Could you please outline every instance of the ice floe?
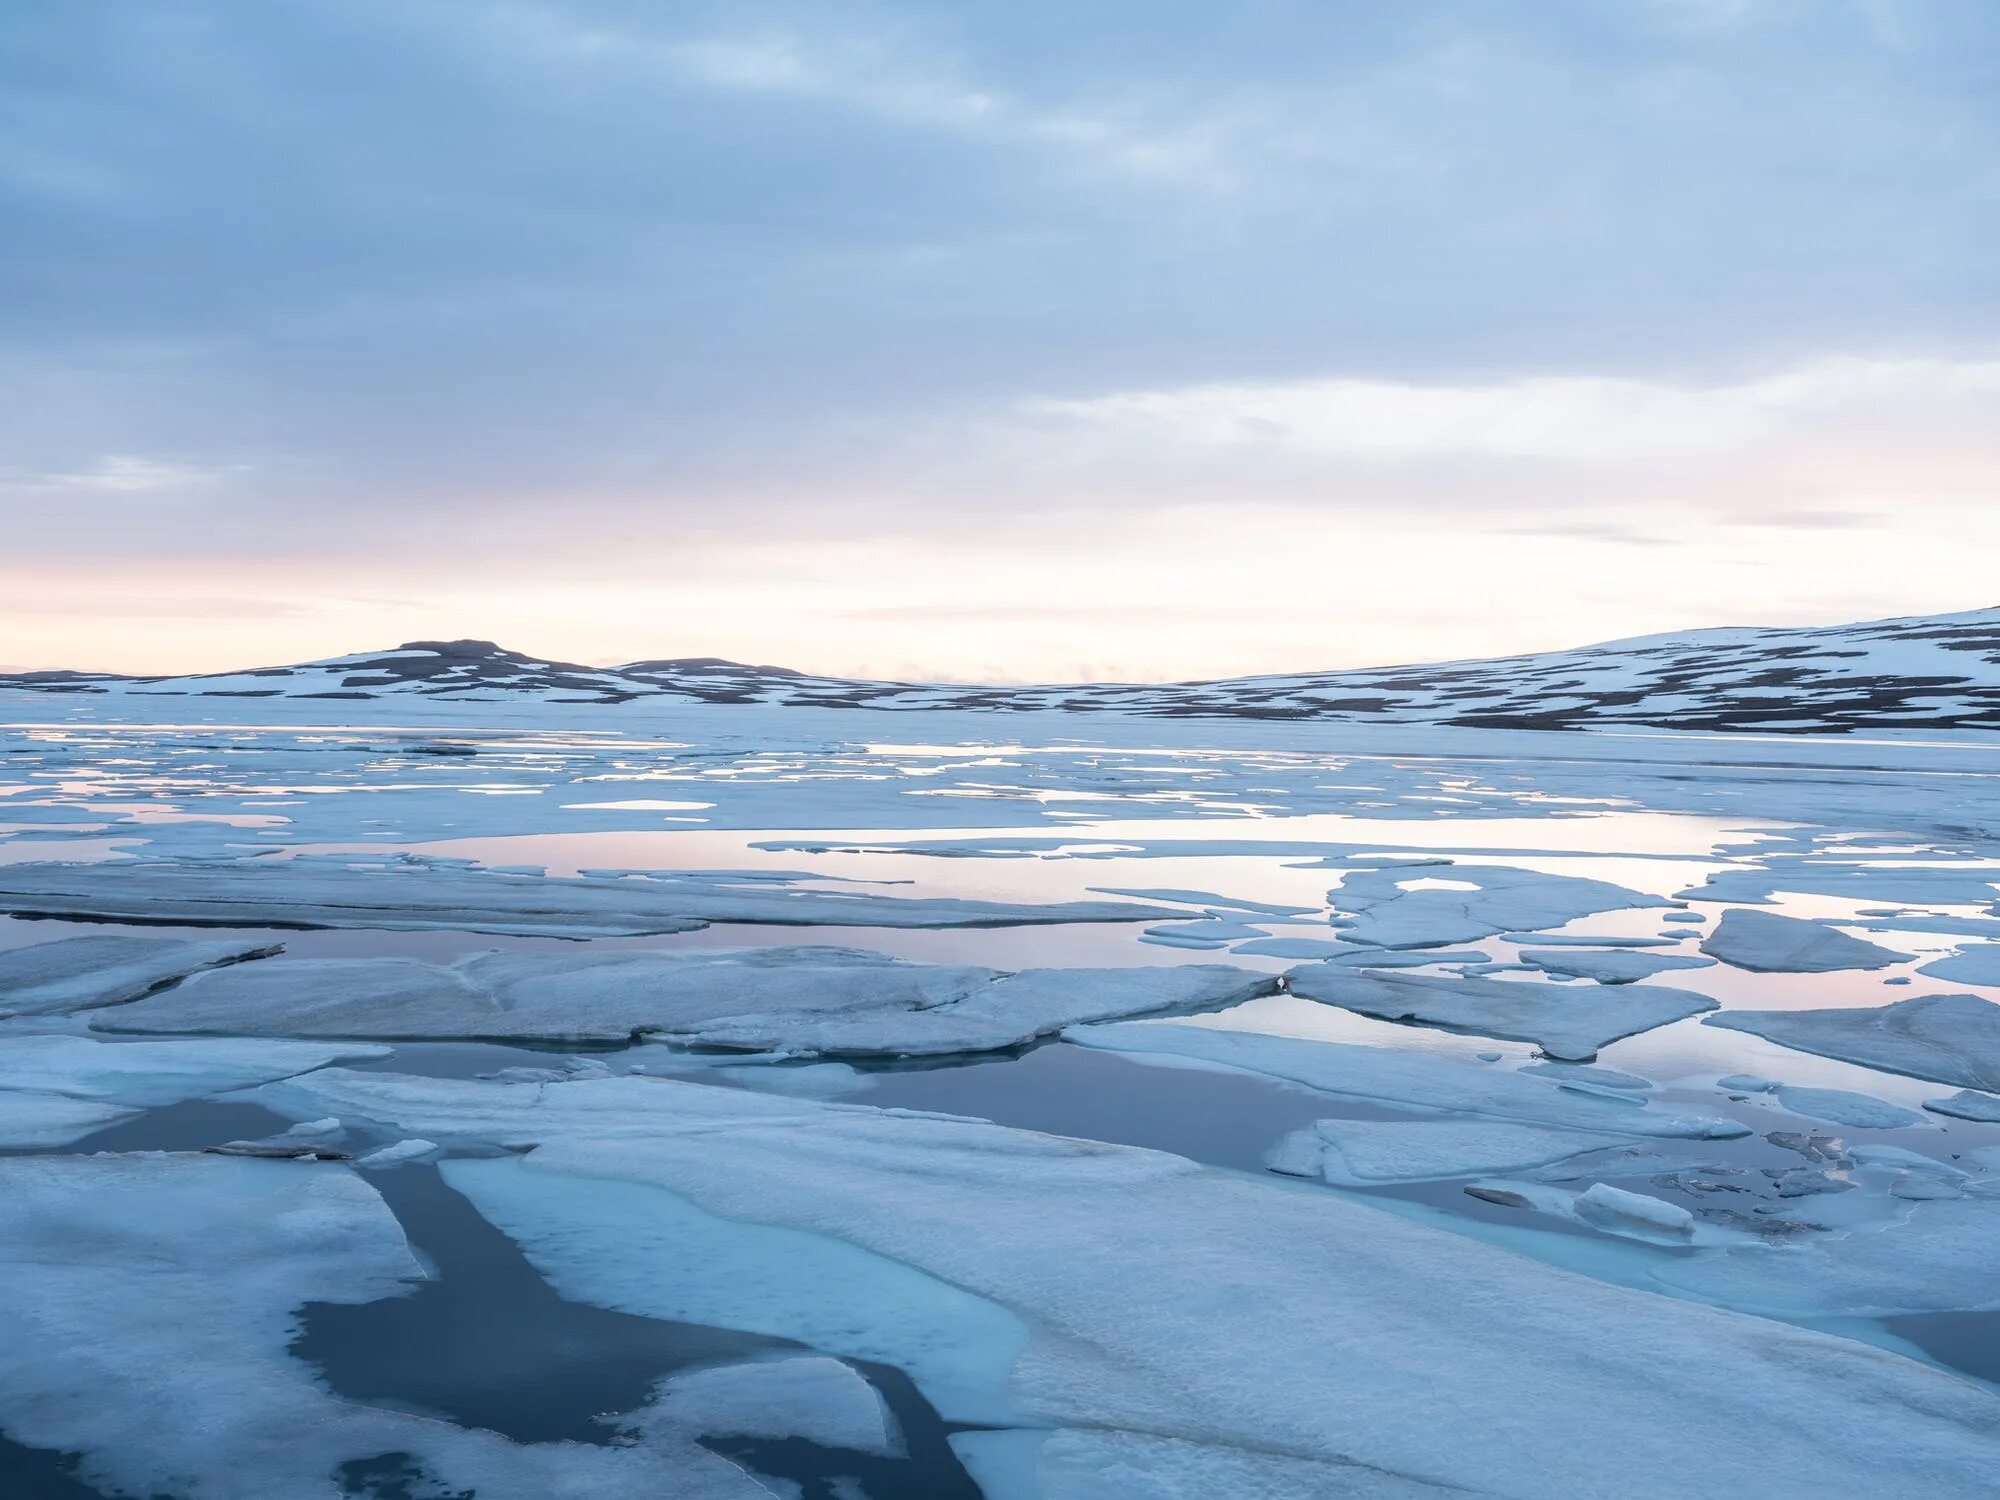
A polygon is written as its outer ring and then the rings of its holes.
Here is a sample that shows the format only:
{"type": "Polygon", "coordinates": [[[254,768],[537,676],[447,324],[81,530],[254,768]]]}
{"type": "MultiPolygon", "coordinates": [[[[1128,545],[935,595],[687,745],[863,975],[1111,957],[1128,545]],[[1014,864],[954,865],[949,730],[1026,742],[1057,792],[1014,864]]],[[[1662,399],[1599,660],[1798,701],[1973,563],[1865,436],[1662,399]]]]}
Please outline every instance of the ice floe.
{"type": "Polygon", "coordinates": [[[276,953],[278,946],[260,943],[187,941],[114,935],[65,938],[0,952],[0,1016],[60,1014],[123,1003],[194,972],[276,953]]]}
{"type": "MultiPolygon", "coordinates": [[[[1946,1498],[1987,1494],[1999,1400],[1982,1387],[1858,1343],[1593,1281],[1331,1193],[1307,1193],[1147,1151],[1055,1138],[986,1124],[625,1078],[530,1086],[329,1073],[259,1092],[311,1112],[371,1113],[430,1136],[483,1115],[489,1135],[537,1142],[525,1157],[463,1162],[452,1177],[570,1297],[660,1307],[691,1277],[753,1307],[772,1303],[756,1268],[676,1246],[675,1201],[713,1219],[716,1250],[779,1232],[872,1257],[883,1277],[848,1300],[849,1277],[820,1274],[802,1291],[826,1330],[908,1322],[904,1293],[912,1275],[1010,1319],[1018,1345],[970,1335],[977,1373],[999,1370],[1019,1425],[1118,1432],[1230,1451],[1255,1493],[1260,1454],[1350,1473],[1362,1483],[1419,1483],[1516,1496],[1606,1493],[1604,1453],[1618,1454],[1622,1494],[1636,1473],[1657,1496],[1704,1497],[1741,1488],[1776,1497],[1913,1492],[1946,1498]],[[1452,1413],[1452,1443],[1437,1442],[1436,1411],[1452,1413]],[[1120,1226],[1117,1254],[1106,1254],[1106,1224],[1120,1226]],[[607,1114],[623,1119],[615,1134],[595,1132],[607,1114]],[[365,1109],[347,1084],[367,1078],[365,1109]]],[[[962,1302],[943,1315],[961,1328],[962,1302]]]]}
{"type": "Polygon", "coordinates": [[[485,1500],[766,1500],[769,1492],[729,1461],[658,1429],[630,1446],[577,1443],[516,1444],[489,1432],[335,1397],[287,1349],[296,1332],[295,1314],[304,1302],[363,1302],[406,1294],[423,1274],[392,1214],[370,1187],[341,1167],[151,1153],[8,1159],[0,1168],[0,1406],[9,1438],[34,1447],[81,1455],[76,1477],[109,1493],[253,1500],[335,1494],[340,1466],[393,1454],[405,1458],[403,1494],[475,1494],[485,1500]]]}
{"type": "Polygon", "coordinates": [[[389,1049],[378,1046],[228,1038],[176,1041],[105,1042],[73,1035],[28,1035],[0,1039],[0,1091],[21,1090],[133,1106],[159,1106],[204,1097],[313,1070],[337,1061],[383,1057],[389,1049]]]}
{"type": "Polygon", "coordinates": [[[1157,1012],[1217,1009],[1275,991],[1276,976],[1218,965],[1007,971],[909,962],[859,950],[835,948],[774,949],[585,952],[577,955],[495,952],[445,966],[404,959],[296,960],[259,974],[253,966],[219,970],[97,1018],[99,1029],[155,1033],[562,1041],[629,1040],[645,1035],[742,1050],[916,1056],[1017,1046],[1072,1024],[1157,1012]]]}
{"type": "Polygon", "coordinates": [[[660,1421],[674,1429],[704,1437],[796,1438],[826,1447],[886,1457],[900,1456],[904,1449],[894,1419],[877,1391],[851,1366],[827,1356],[808,1355],[699,1369],[663,1381],[654,1404],[660,1421]]]}
{"type": "Polygon", "coordinates": [[[1413,874],[1408,867],[1391,866],[1351,871],[1328,898],[1343,915],[1337,923],[1344,938],[1391,948],[1440,946],[1514,932],[1561,926],[1577,918],[1603,911],[1663,906],[1661,899],[1606,882],[1582,877],[1551,875],[1509,866],[1454,863],[1438,880],[1413,874]]]}
{"type": "Polygon", "coordinates": [[[1714,959],[1678,954],[1661,954],[1622,948],[1600,950],[1564,947],[1555,949],[1523,950],[1519,955],[1523,962],[1549,973],[1589,979],[1606,984],[1627,984],[1673,970],[1707,967],[1714,959]]]}
{"type": "Polygon", "coordinates": [[[1316,1177],[1333,1185],[1357,1187],[1511,1172],[1547,1164],[1620,1144],[1620,1139],[1588,1132],[1479,1120],[1376,1121],[1324,1119],[1283,1139],[1271,1152],[1266,1165],[1285,1175],[1316,1177]]]}
{"type": "Polygon", "coordinates": [[[1651,1269],[1657,1283],[1718,1303],[1766,1315],[1798,1318],[1871,1317],[2000,1307],[2000,1259],[1992,1253],[2000,1228],[2000,1183],[1988,1178],[1977,1193],[1961,1193],[1953,1182],[1944,1182],[1944,1196],[1907,1190],[1909,1182],[1940,1178],[1884,1163],[1883,1171],[1899,1173],[1903,1183],[1889,1182],[1882,1202],[1895,1205],[1891,1216],[1828,1232],[1793,1235],[1781,1241],[1713,1248],[1651,1269]]]}
{"type": "Polygon", "coordinates": [[[1961,1089],[1957,1094],[1941,1099],[1924,1101],[1922,1108],[1935,1113],[1983,1123],[2000,1123],[2000,1096],[1961,1089]]]}
{"type": "Polygon", "coordinates": [[[1859,1128],[1890,1129],[1929,1124],[1919,1113],[1867,1095],[1845,1090],[1780,1084],[1772,1093],[1789,1112],[1859,1128]]]}
{"type": "Polygon", "coordinates": [[[1961,948],[1955,953],[1920,966],[1918,972],[1929,977],[1953,982],[1986,986],[2000,986],[2000,943],[1982,943],[1961,948]]]}
{"type": "Polygon", "coordinates": [[[1075,1027],[1063,1033],[1068,1042],[1132,1054],[1136,1060],[1180,1061],[1225,1067],[1292,1082],[1322,1092],[1422,1110],[1463,1112],[1485,1118],[1628,1136],[1728,1138],[1750,1134],[1748,1126],[1724,1117],[1683,1115],[1656,1108],[1636,1095],[1617,1090],[1583,1093],[1540,1076],[1500,1069],[1441,1054],[1358,1044],[1315,1041],[1175,1023],[1136,1022],[1075,1027]]]}
{"type": "Polygon", "coordinates": [[[1731,908],[1700,942],[1701,951],[1739,968],[1756,971],[1802,973],[1881,968],[1911,957],[1840,931],[1823,923],[1744,908],[1731,908]]]}
{"type": "Polygon", "coordinates": [[[19,1149],[50,1149],[67,1145],[108,1126],[133,1117],[137,1109],[56,1094],[17,1089],[0,1089],[0,1147],[19,1149]]]}
{"type": "Polygon", "coordinates": [[[0,865],[0,912],[194,924],[411,929],[446,927],[492,933],[570,936],[645,935],[691,930],[713,922],[918,928],[1167,919],[1186,915],[1167,908],[1106,900],[1021,904],[942,897],[903,897],[864,891],[773,886],[769,882],[630,878],[556,878],[503,874],[439,863],[362,866],[322,861],[252,859],[228,861],[127,861],[91,864],[31,863],[0,865]]]}
{"type": "Polygon", "coordinates": [[[1969,994],[1921,996],[1880,1007],[1769,1011],[1729,1010],[1705,1018],[1704,1024],[1748,1032],[1797,1050],[1970,1089],[2000,1090],[2000,1005],[1969,994]]]}
{"type": "Polygon", "coordinates": [[[1303,997],[1388,1020],[1417,1022],[1486,1036],[1532,1042],[1554,1058],[1588,1061],[1609,1042],[1717,1008],[1717,1001],[1691,992],[1652,986],[1561,985],[1458,975],[1378,974],[1315,965],[1292,969],[1286,977],[1290,991],[1303,997]]]}

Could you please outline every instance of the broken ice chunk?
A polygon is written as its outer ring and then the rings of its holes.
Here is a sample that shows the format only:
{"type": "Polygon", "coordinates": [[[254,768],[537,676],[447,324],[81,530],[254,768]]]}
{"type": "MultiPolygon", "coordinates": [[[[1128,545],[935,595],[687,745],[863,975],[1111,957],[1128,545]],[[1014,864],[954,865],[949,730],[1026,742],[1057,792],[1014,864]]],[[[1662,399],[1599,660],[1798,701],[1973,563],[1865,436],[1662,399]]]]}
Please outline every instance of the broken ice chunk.
{"type": "Polygon", "coordinates": [[[1880,968],[1911,957],[1842,932],[1823,923],[1740,907],[1727,910],[1718,925],[1700,941],[1701,951],[1739,968],[1753,971],[1805,973],[1880,968]]]}
{"type": "Polygon", "coordinates": [[[1563,985],[1462,976],[1358,973],[1330,966],[1308,966],[1288,971],[1287,984],[1293,994],[1380,1018],[1442,1026],[1479,1035],[1533,1042],[1554,1058],[1588,1061],[1607,1043],[1718,1007],[1715,1000],[1691,992],[1652,986],[1563,985]]]}
{"type": "Polygon", "coordinates": [[[1835,1008],[1787,1011],[1724,1011],[1705,1018],[1705,1024],[1748,1032],[1799,1050],[1969,1089],[2000,1090],[2000,1006],[1968,994],[1917,997],[1877,1008],[1835,1008]]]}
{"type": "Polygon", "coordinates": [[[0,1016],[61,1014],[124,1003],[194,972],[277,953],[281,945],[212,941],[194,942],[169,939],[111,935],[73,937],[0,952],[0,1016]]]}

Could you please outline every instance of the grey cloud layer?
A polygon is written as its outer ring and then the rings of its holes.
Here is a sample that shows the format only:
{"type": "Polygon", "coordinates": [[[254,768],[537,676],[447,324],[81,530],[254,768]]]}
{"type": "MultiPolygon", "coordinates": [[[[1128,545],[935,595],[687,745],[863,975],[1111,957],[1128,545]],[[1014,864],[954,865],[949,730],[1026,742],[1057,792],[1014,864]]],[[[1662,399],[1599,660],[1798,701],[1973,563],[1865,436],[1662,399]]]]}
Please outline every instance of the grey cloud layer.
{"type": "MultiPolygon", "coordinates": [[[[1512,388],[1538,372],[1608,372],[1663,388],[1722,386],[1832,350],[1977,358],[1966,342],[1992,332],[1995,116],[1976,60],[2000,41],[2000,17],[1984,4],[1680,3],[1337,7],[1287,0],[1246,13],[1146,5],[698,5],[280,0],[260,6],[79,0],[0,18],[0,204],[6,387],[0,504],[38,509],[47,547],[179,545],[197,524],[254,550],[299,545],[300,523],[395,515],[413,534],[563,499],[605,519],[822,504],[856,517],[1113,499],[1132,445],[1097,446],[1133,392],[1185,419],[1191,392],[1305,389],[1320,381],[1512,388]],[[956,462],[1020,434],[1034,439],[997,472],[956,462]]],[[[1190,465],[1211,496],[1234,485],[1359,505],[1412,488],[1396,475],[1329,476],[1282,423],[1255,468],[1228,452],[1190,465]]],[[[1546,495],[1545,475],[1487,447],[1497,497],[1546,495]]]]}

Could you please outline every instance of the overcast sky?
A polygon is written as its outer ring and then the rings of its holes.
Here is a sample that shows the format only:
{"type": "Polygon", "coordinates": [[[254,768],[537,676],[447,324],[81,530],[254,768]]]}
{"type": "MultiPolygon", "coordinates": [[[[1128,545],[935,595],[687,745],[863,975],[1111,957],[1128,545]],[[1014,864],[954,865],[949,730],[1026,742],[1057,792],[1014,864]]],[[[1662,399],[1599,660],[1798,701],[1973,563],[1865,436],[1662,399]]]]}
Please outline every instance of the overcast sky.
{"type": "Polygon", "coordinates": [[[449,634],[587,662],[711,654],[847,672],[968,678],[1177,677],[1500,653],[1701,624],[1813,622],[2000,604],[2000,6],[1989,0],[1306,0],[664,4],[590,0],[65,0],[0,9],[0,662],[153,670],[234,668],[449,634]]]}

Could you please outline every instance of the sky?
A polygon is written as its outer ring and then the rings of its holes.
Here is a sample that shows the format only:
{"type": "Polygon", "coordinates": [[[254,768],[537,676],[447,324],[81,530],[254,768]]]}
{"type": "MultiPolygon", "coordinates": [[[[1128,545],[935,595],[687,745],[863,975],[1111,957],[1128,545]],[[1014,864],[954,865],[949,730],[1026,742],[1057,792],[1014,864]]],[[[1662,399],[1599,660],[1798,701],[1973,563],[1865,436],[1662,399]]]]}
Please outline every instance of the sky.
{"type": "Polygon", "coordinates": [[[215,671],[467,635],[587,664],[704,654],[846,674],[984,680],[1167,679],[1501,654],[1701,625],[1819,623],[2000,604],[2000,7],[1987,0],[1356,0],[642,3],[638,0],[68,0],[0,9],[0,666],[215,671]]]}

